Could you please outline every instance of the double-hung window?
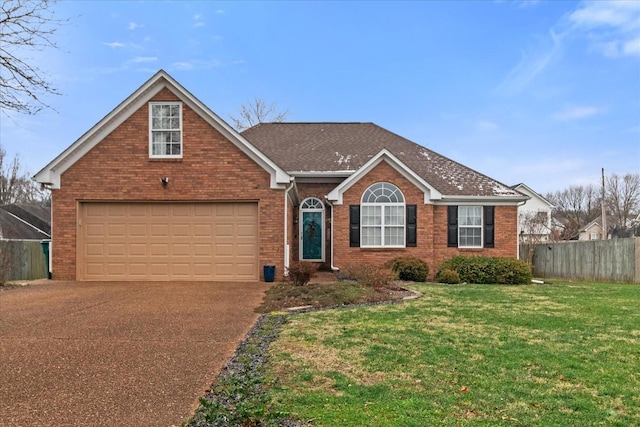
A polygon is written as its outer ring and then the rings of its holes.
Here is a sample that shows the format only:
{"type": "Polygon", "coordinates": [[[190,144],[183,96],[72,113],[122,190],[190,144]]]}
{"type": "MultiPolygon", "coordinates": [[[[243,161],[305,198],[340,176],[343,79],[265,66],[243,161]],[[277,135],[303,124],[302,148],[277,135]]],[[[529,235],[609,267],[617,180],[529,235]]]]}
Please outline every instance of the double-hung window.
{"type": "Polygon", "coordinates": [[[459,235],[458,237],[459,247],[480,248],[483,246],[482,237],[483,224],[482,217],[483,211],[482,206],[458,206],[458,229],[459,235]]]}
{"type": "Polygon", "coordinates": [[[155,158],[182,158],[182,106],[180,102],[152,102],[150,105],[150,112],[149,116],[150,126],[150,157],[155,158]]]}
{"type": "Polygon", "coordinates": [[[405,247],[405,200],[403,194],[395,185],[384,182],[380,182],[372,185],[364,192],[361,201],[361,247],[405,247]]]}

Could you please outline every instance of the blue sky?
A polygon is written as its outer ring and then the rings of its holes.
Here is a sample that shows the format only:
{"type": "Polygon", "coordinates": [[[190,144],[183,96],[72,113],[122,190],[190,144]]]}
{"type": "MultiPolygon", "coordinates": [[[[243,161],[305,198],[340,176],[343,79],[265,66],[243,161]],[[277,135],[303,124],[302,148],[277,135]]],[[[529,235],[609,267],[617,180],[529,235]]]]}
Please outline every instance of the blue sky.
{"type": "Polygon", "coordinates": [[[288,121],[373,122],[509,185],[523,182],[542,194],[577,184],[598,184],[603,166],[607,174],[640,173],[640,2],[527,1],[325,2],[61,1],[53,6],[58,19],[70,19],[55,35],[60,49],[28,53],[64,95],[45,99],[56,111],[46,110],[35,116],[1,115],[0,141],[10,155],[19,153],[25,171],[34,174],[100,120],[161,67],[225,120],[256,96],[289,111],[288,121]]]}

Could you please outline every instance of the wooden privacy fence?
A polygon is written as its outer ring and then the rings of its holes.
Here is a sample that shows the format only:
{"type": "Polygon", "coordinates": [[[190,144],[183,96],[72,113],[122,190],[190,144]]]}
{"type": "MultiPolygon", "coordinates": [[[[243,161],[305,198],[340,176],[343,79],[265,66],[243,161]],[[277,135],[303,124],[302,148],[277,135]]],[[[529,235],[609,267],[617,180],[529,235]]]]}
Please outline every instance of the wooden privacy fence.
{"type": "Polygon", "coordinates": [[[539,244],[531,246],[521,245],[520,259],[529,260],[529,254],[533,251],[532,267],[534,276],[546,278],[558,278],[597,281],[640,283],[640,238],[625,238],[618,239],[591,241],[577,241],[539,244]]]}
{"type": "Polygon", "coordinates": [[[5,241],[0,241],[0,282],[14,280],[33,280],[47,277],[46,261],[40,241],[5,241]]]}

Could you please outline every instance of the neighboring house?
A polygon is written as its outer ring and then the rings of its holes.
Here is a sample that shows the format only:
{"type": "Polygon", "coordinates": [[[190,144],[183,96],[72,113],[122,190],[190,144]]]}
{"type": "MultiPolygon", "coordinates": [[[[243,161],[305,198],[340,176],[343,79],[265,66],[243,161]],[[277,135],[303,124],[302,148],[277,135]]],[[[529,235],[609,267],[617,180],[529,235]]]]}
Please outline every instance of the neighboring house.
{"type": "Polygon", "coordinates": [[[260,124],[239,134],[165,72],[160,71],[38,173],[34,179],[52,189],[53,223],[53,274],[55,279],[102,280],[259,280],[265,265],[275,265],[278,277],[293,260],[308,260],[336,269],[355,263],[380,263],[397,256],[413,255],[428,261],[433,276],[441,262],[457,254],[517,257],[517,206],[529,198],[488,177],[371,123],[286,123],[260,124]]]}
{"type": "Polygon", "coordinates": [[[37,205],[12,204],[0,206],[0,240],[37,240],[50,239],[51,227],[51,211],[48,207],[37,205]]]}
{"type": "Polygon", "coordinates": [[[548,200],[523,183],[510,187],[531,198],[518,207],[518,233],[521,242],[525,243],[530,242],[536,243],[549,241],[551,234],[551,213],[553,206],[548,200]]]}
{"type": "Polygon", "coordinates": [[[588,224],[579,230],[578,240],[584,241],[587,240],[601,240],[602,238],[603,230],[601,222],[602,222],[602,217],[598,217],[598,218],[588,224]]]}

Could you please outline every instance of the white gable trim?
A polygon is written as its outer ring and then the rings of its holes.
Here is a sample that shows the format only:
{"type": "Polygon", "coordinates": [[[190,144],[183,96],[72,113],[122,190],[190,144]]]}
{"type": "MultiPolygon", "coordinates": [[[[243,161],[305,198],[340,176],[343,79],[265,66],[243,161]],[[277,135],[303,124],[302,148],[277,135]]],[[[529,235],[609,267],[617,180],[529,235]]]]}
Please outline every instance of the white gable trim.
{"type": "Polygon", "coordinates": [[[346,191],[379,164],[384,161],[417,187],[423,191],[424,195],[424,204],[430,204],[434,200],[438,200],[442,198],[442,194],[413,171],[386,149],[382,149],[364,165],[351,175],[335,188],[327,195],[327,199],[337,205],[343,204],[343,193],[346,191]]]}
{"type": "Polygon", "coordinates": [[[524,183],[520,183],[512,188],[528,196],[537,198],[542,202],[548,205],[549,208],[554,208],[554,205],[550,202],[544,197],[535,191],[525,184],[524,183]]]}
{"type": "Polygon", "coordinates": [[[163,70],[160,70],[138,89],[34,176],[34,180],[53,189],[59,189],[61,175],[82,157],[118,127],[136,111],[143,106],[161,90],[167,88],[214,128],[266,171],[271,175],[270,187],[282,189],[290,182],[290,176],[243,137],[163,70]]]}

